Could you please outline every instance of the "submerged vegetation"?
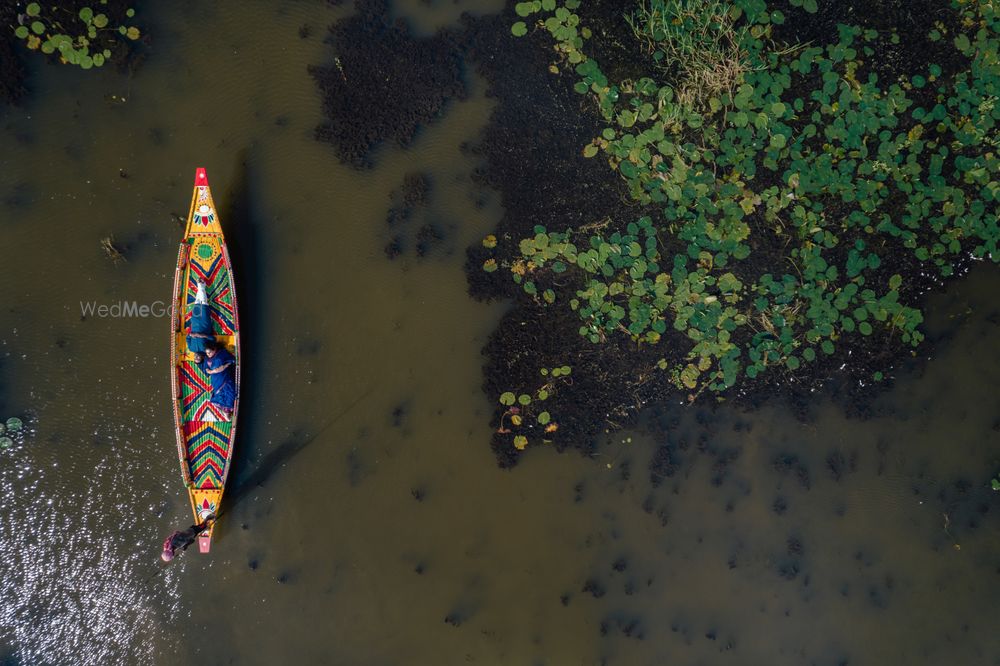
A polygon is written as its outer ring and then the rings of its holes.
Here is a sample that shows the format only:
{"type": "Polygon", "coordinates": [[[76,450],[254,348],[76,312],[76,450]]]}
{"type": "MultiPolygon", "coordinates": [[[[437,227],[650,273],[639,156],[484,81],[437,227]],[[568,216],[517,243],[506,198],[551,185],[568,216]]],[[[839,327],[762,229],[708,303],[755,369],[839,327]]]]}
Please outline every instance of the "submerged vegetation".
{"type": "MultiPolygon", "coordinates": [[[[84,70],[102,66],[112,55],[112,50],[118,46],[120,38],[134,41],[142,36],[138,27],[126,24],[125,20],[116,25],[109,16],[100,9],[107,4],[107,0],[100,0],[96,7],[84,6],[78,9],[55,5],[43,7],[40,3],[32,2],[26,5],[24,13],[18,15],[18,25],[13,29],[15,37],[24,42],[28,49],[38,51],[46,55],[58,54],[60,63],[75,65],[84,70]]],[[[127,8],[123,18],[130,19],[134,17],[135,9],[127,8]]]]}
{"type": "Polygon", "coordinates": [[[0,419],[0,449],[7,449],[13,446],[17,443],[23,440],[24,432],[24,423],[19,417],[11,416],[4,421],[0,419]]]}
{"type": "MultiPolygon", "coordinates": [[[[904,75],[884,69],[878,53],[901,39],[898,33],[839,23],[829,44],[789,43],[782,39],[785,21],[808,21],[818,0],[796,0],[782,10],[763,0],[642,0],[624,15],[648,75],[612,81],[589,51],[593,33],[577,13],[579,0],[517,2],[513,36],[545,30],[555,42],[553,71],[576,78],[574,89],[596,107],[606,126],[590,143],[579,147],[584,157],[603,160],[624,182],[633,201],[650,214],[631,219],[605,219],[575,228],[534,227],[534,234],[505,245],[488,236],[483,271],[504,269],[537,306],[575,311],[580,335],[599,347],[618,337],[655,351],[651,368],[637,368],[638,377],[661,371],[692,402],[705,393],[723,397],[733,388],[781,371],[781,378],[806,373],[817,360],[871,337],[912,348],[923,342],[918,296],[929,287],[963,271],[971,259],[997,260],[1000,163],[996,125],[1000,117],[1000,10],[992,0],[952,0],[948,16],[926,35],[940,61],[910,62],[904,75]]],[[[881,381],[888,367],[871,372],[870,381],[881,381]]]]}

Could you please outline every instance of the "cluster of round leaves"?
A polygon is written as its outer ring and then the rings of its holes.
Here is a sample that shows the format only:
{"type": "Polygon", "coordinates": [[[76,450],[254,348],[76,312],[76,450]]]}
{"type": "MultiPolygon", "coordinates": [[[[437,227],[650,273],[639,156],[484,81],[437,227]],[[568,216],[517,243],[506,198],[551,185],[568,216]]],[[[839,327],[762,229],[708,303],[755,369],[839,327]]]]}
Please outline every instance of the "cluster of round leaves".
{"type": "MultiPolygon", "coordinates": [[[[25,41],[28,48],[47,54],[59,53],[61,62],[76,65],[84,69],[102,66],[111,56],[110,44],[106,38],[116,33],[130,40],[137,40],[141,35],[138,27],[122,25],[115,28],[110,28],[108,16],[89,7],[82,8],[76,14],[54,7],[49,14],[43,15],[41,4],[33,2],[26,7],[26,15],[31,22],[27,25],[19,25],[14,31],[16,37],[25,41]],[[73,20],[65,26],[59,15],[59,11],[71,14],[73,20]]],[[[130,18],[134,16],[134,9],[128,9],[126,15],[130,18]]],[[[102,0],[101,4],[106,4],[106,0],[102,0]]]]}
{"type": "MultiPolygon", "coordinates": [[[[532,394],[526,393],[518,394],[512,391],[503,392],[499,398],[499,404],[509,408],[505,415],[510,413],[511,423],[515,426],[522,426],[525,417],[520,411],[534,404],[539,404],[549,399],[553,395],[558,379],[570,377],[572,371],[571,367],[566,365],[549,368],[540,368],[540,374],[549,380],[532,394]]],[[[546,432],[556,431],[557,425],[553,422],[551,413],[543,410],[537,413],[535,419],[539,425],[544,427],[546,432]]],[[[518,450],[523,450],[527,444],[527,437],[523,435],[515,435],[513,443],[518,450]]],[[[510,432],[501,428],[500,432],[510,432]]]]}
{"type": "MultiPolygon", "coordinates": [[[[579,28],[580,17],[572,11],[579,7],[581,0],[564,0],[561,4],[554,0],[531,0],[516,3],[515,11],[518,16],[526,18],[541,11],[553,13],[541,23],[557,42],[556,49],[572,64],[580,63],[586,59],[582,52],[583,40],[591,36],[591,31],[587,28],[579,28]]],[[[528,34],[528,24],[524,21],[517,21],[510,26],[512,34],[519,37],[528,34]]]]}
{"type": "MultiPolygon", "coordinates": [[[[525,263],[513,265],[514,278],[533,293],[532,270],[578,268],[584,285],[570,303],[585,322],[580,333],[596,342],[617,327],[636,338],[655,343],[668,318],[693,341],[686,365],[669,368],[679,387],[724,390],[734,384],[742,369],[751,379],[769,367],[796,369],[823,354],[832,354],[843,335],[871,335],[880,329],[916,346],[922,340],[920,311],[899,302],[903,278],[893,274],[886,284],[872,284],[870,275],[881,266],[880,254],[900,246],[949,275],[955,258],[965,252],[997,260],[997,204],[1000,200],[1000,162],[995,124],[1000,120],[1000,61],[997,56],[1000,20],[990,4],[953,2],[977,32],[953,36],[956,49],[970,59],[970,66],[946,86],[935,63],[906,80],[884,84],[864,68],[882,34],[841,24],[835,44],[784,51],[769,48],[769,25],[785,20],[762,0],[736,0],[734,5],[755,29],[743,31],[750,64],[741,84],[696,111],[676,100],[673,88],[649,77],[612,86],[591,58],[577,64],[577,92],[594,94],[609,127],[583,151],[587,158],[602,152],[626,181],[635,200],[663,205],[663,224],[639,220],[651,246],[643,246],[637,222],[624,233],[590,237],[585,252],[574,246],[572,232],[551,235],[542,228],[520,244],[525,263]],[[764,274],[750,286],[739,284],[728,267],[749,257],[750,216],[765,222],[780,239],[788,249],[781,274],[764,274]],[[674,233],[687,244],[687,250],[664,262],[656,249],[655,233],[674,233]],[[929,108],[918,107],[907,93],[934,85],[936,102],[929,108]],[[781,184],[756,189],[753,182],[761,169],[779,174],[781,184]],[[844,242],[852,244],[843,265],[830,265],[828,255],[844,242]],[[742,349],[732,343],[735,331],[749,326],[742,349]],[[887,209],[901,198],[905,203],[903,216],[887,209]],[[816,86],[807,93],[789,94],[803,89],[803,81],[816,86]]],[[[791,4],[814,12],[816,3],[802,0],[791,4]]]]}
{"type": "Polygon", "coordinates": [[[21,437],[23,433],[23,423],[21,419],[17,417],[10,417],[5,422],[0,420],[0,449],[6,449],[12,447],[15,442],[15,438],[21,437]]]}

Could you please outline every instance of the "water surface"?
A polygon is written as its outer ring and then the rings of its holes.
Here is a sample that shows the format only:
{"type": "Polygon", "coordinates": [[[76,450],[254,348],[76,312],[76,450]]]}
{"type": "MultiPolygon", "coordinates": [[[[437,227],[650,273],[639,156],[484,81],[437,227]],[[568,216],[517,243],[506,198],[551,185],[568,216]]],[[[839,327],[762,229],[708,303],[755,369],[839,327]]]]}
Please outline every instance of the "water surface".
{"type": "MultiPolygon", "coordinates": [[[[995,601],[1000,590],[1000,523],[996,497],[984,483],[1000,465],[997,342],[999,270],[985,265],[926,305],[935,357],[902,369],[867,421],[847,418],[840,407],[818,395],[812,420],[801,424],[779,403],[754,413],[675,406],[647,416],[670,432],[619,432],[607,437],[594,460],[537,449],[514,471],[497,470],[488,446],[490,405],[481,391],[481,348],[505,306],[476,304],[464,292],[464,248],[491,231],[501,212],[498,197],[471,182],[476,162],[460,146],[476,138],[493,108],[479,80],[407,149],[382,148],[373,171],[352,171],[312,137],[321,104],[305,66],[331,58],[324,27],[352,10],[319,2],[218,2],[142,8],[155,44],[136,77],[34,65],[35,96],[25,107],[0,114],[0,213],[7,269],[0,285],[0,415],[30,414],[32,431],[22,446],[0,453],[0,658],[11,664],[331,663],[336,664],[1000,664],[995,601]],[[167,319],[82,317],[79,302],[167,301],[195,166],[207,166],[236,263],[248,371],[228,509],[209,557],[189,553],[165,570],[155,560],[163,536],[191,520],[178,468],[170,414],[167,319]],[[427,173],[432,195],[411,220],[390,230],[385,216],[407,173],[427,173]],[[677,446],[680,464],[672,477],[651,478],[647,468],[656,448],[669,439],[677,446]],[[442,233],[423,258],[416,254],[417,233],[427,223],[442,233]],[[99,241],[112,233],[128,260],[115,265],[102,252],[99,241]],[[390,262],[382,250],[396,233],[403,239],[403,255],[390,262]]],[[[395,2],[392,11],[424,34],[456,21],[461,9],[496,10],[496,5],[395,2]]]]}

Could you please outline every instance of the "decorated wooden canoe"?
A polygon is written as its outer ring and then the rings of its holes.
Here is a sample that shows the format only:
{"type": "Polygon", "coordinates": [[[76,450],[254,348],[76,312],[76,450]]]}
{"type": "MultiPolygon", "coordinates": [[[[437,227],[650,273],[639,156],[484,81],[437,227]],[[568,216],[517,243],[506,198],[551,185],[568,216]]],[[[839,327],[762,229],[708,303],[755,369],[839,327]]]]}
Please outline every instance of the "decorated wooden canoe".
{"type": "Polygon", "coordinates": [[[183,240],[180,245],[174,280],[171,349],[171,376],[177,445],[183,479],[188,490],[195,519],[199,524],[212,516],[210,527],[198,537],[199,552],[209,552],[214,523],[219,510],[233,452],[239,403],[240,347],[236,294],[232,269],[217,210],[212,197],[205,168],[197,168],[193,196],[183,240]],[[189,348],[188,335],[200,282],[204,282],[210,311],[212,333],[219,348],[224,348],[235,357],[235,401],[230,412],[214,403],[211,378],[196,360],[196,353],[189,348]]]}

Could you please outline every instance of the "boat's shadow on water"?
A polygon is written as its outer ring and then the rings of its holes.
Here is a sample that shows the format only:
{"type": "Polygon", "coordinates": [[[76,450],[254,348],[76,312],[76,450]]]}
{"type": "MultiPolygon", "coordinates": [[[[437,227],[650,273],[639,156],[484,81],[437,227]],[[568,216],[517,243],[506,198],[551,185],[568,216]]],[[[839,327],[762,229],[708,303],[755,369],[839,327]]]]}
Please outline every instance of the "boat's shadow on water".
{"type": "MultiPolygon", "coordinates": [[[[250,469],[250,461],[259,457],[262,429],[261,412],[252,407],[262,404],[263,388],[259,378],[260,362],[263,357],[263,344],[266,313],[275,308],[265,291],[263,276],[269,274],[268,258],[261,250],[261,221],[259,212],[255,210],[254,191],[254,151],[245,149],[238,154],[235,176],[225,196],[222,219],[235,277],[239,316],[241,354],[239,408],[236,438],[221,512],[228,512],[246,491],[239,491],[247,485],[248,475],[264,471],[258,466],[256,470],[250,469]]],[[[263,483],[271,473],[267,472],[258,483],[263,483]]]]}
{"type": "MultiPolygon", "coordinates": [[[[238,416],[237,434],[221,513],[227,513],[256,489],[268,482],[275,473],[367,397],[374,390],[374,386],[363,392],[327,421],[314,428],[298,428],[270,451],[262,451],[262,443],[266,441],[264,411],[255,408],[265,403],[265,386],[260,374],[268,327],[266,322],[275,317],[278,305],[266,285],[265,276],[273,274],[269,255],[262,251],[262,221],[253,193],[259,191],[254,168],[255,151],[245,150],[239,154],[236,176],[225,196],[222,219],[236,282],[241,342],[240,408],[238,416]]],[[[222,521],[219,526],[225,530],[226,521],[222,521]]]]}

